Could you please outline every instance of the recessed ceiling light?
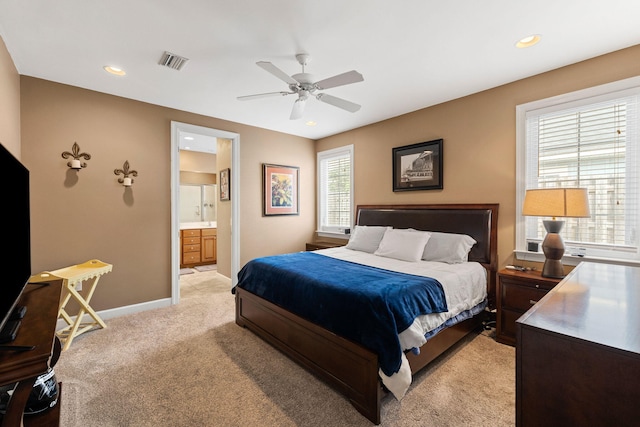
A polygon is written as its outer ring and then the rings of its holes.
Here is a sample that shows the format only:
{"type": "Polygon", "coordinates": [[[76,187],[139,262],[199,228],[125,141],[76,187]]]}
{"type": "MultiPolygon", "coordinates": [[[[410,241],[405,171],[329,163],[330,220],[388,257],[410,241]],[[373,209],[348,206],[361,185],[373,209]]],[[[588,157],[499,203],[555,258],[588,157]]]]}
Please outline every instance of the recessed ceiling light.
{"type": "Polygon", "coordinates": [[[516,43],[516,47],[519,48],[525,48],[530,47],[538,43],[541,39],[542,38],[538,35],[531,35],[521,39],[516,43]]]}
{"type": "Polygon", "coordinates": [[[119,68],[110,66],[103,66],[104,70],[111,74],[119,76],[123,76],[126,75],[126,72],[119,68]]]}
{"type": "Polygon", "coordinates": [[[185,140],[190,140],[188,141],[194,140],[194,138],[189,136],[184,137],[185,140]]]}
{"type": "Polygon", "coordinates": [[[306,124],[308,126],[315,126],[318,124],[314,121],[307,121],[306,124]]]}

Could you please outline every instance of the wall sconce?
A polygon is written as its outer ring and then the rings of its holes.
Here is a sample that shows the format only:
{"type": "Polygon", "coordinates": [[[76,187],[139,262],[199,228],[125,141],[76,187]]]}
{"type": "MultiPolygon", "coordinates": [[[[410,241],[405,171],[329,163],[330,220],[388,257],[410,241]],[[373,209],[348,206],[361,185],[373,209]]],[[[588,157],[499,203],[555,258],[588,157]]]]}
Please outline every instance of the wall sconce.
{"type": "Polygon", "coordinates": [[[123,174],[123,177],[118,178],[118,182],[124,186],[129,188],[133,184],[134,180],[128,176],[131,175],[137,178],[138,172],[134,170],[129,171],[129,163],[127,159],[124,164],[122,169],[115,169],[113,174],[118,175],[123,174]]]}
{"type": "Polygon", "coordinates": [[[74,158],[66,164],[68,167],[73,169],[78,170],[87,166],[87,163],[82,163],[79,158],[83,158],[86,160],[91,160],[91,155],[87,153],[80,153],[80,147],[75,141],[72,147],[72,152],[64,151],[62,154],[62,158],[67,159],[70,157],[74,158]]]}

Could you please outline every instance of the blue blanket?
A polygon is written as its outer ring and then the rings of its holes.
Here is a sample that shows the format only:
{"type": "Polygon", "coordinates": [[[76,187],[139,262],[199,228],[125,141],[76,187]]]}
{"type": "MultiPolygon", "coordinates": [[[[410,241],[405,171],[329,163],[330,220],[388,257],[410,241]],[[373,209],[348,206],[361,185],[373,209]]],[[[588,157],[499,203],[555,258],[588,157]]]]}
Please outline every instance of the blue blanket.
{"type": "Polygon", "coordinates": [[[398,334],[411,325],[418,315],[448,311],[442,285],[435,279],[390,271],[332,258],[311,252],[301,252],[254,259],[245,265],[238,274],[238,286],[341,336],[361,344],[377,354],[380,368],[389,377],[400,369],[402,349],[400,345],[398,334]]]}

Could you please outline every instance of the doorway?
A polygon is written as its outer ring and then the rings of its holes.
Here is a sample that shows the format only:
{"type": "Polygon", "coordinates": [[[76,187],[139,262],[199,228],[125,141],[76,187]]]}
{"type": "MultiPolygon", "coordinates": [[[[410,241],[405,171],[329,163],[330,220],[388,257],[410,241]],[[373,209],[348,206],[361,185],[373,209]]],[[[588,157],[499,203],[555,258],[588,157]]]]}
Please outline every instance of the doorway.
{"type": "Polygon", "coordinates": [[[240,164],[239,160],[240,140],[239,134],[200,126],[172,121],[171,126],[171,217],[172,247],[171,251],[172,297],[172,305],[180,302],[180,222],[179,213],[180,191],[180,142],[182,137],[188,134],[201,135],[216,139],[218,138],[230,140],[230,176],[231,180],[230,191],[231,212],[228,220],[230,224],[218,224],[218,230],[226,230],[230,235],[228,248],[230,249],[230,270],[232,285],[237,283],[237,273],[239,269],[240,239],[239,203],[240,197],[240,164]]]}

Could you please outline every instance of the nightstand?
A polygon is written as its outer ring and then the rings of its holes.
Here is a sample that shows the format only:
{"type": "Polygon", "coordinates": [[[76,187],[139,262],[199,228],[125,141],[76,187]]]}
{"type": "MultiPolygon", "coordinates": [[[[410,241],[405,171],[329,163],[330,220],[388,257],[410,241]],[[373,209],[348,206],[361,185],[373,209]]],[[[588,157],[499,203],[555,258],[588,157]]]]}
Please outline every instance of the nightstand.
{"type": "Polygon", "coordinates": [[[328,242],[324,241],[314,241],[316,242],[306,243],[306,251],[312,251],[320,249],[324,249],[343,246],[347,243],[328,242]]]}
{"type": "Polygon", "coordinates": [[[497,300],[496,340],[501,343],[515,346],[516,340],[516,330],[515,321],[559,283],[563,279],[542,277],[540,271],[522,271],[503,269],[498,272],[497,291],[497,300]]]}

